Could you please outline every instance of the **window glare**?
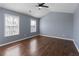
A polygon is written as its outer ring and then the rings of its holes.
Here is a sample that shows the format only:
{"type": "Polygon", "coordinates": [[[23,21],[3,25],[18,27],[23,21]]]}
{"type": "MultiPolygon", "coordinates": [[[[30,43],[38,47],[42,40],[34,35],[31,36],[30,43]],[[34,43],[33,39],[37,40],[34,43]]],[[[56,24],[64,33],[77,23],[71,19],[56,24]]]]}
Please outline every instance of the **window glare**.
{"type": "Polygon", "coordinates": [[[9,36],[18,35],[19,33],[19,16],[7,14],[4,14],[5,22],[5,36],[9,36]]]}
{"type": "Polygon", "coordinates": [[[35,20],[31,20],[31,25],[36,25],[36,21],[35,20]]]}
{"type": "Polygon", "coordinates": [[[36,20],[32,19],[31,22],[31,32],[36,32],[36,20]]]}

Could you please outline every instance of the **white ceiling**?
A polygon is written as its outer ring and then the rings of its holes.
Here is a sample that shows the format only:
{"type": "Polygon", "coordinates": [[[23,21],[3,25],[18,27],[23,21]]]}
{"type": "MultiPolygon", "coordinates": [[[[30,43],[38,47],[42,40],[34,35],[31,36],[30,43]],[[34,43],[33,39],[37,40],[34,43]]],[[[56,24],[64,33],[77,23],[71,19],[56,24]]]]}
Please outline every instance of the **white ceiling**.
{"type": "Polygon", "coordinates": [[[46,3],[47,6],[49,6],[49,8],[41,8],[39,11],[38,7],[35,6],[38,4],[34,3],[0,3],[0,7],[1,7],[15,11],[20,12],[26,14],[28,14],[35,17],[39,18],[51,12],[59,12],[70,13],[74,13],[74,12],[78,5],[77,3],[46,3]],[[28,11],[31,10],[31,12],[28,11]]]}

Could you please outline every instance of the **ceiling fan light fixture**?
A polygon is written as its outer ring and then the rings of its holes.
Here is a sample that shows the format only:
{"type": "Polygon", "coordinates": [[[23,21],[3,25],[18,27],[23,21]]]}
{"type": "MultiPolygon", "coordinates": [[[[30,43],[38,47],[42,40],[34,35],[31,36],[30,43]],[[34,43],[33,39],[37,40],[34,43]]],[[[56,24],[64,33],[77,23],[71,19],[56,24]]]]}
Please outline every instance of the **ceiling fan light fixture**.
{"type": "Polygon", "coordinates": [[[37,7],[41,9],[43,7],[37,7]]]}

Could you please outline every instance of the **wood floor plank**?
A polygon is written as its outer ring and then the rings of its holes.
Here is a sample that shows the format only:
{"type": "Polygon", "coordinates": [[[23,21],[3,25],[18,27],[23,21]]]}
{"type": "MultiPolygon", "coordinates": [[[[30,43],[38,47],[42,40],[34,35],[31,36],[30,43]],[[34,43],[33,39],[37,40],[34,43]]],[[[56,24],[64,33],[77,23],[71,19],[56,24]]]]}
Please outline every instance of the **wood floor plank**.
{"type": "Polygon", "coordinates": [[[2,47],[0,47],[0,56],[78,56],[79,54],[73,42],[68,40],[64,40],[60,39],[47,37],[43,36],[38,36],[28,39],[17,42],[7,45],[6,45],[2,47]]]}

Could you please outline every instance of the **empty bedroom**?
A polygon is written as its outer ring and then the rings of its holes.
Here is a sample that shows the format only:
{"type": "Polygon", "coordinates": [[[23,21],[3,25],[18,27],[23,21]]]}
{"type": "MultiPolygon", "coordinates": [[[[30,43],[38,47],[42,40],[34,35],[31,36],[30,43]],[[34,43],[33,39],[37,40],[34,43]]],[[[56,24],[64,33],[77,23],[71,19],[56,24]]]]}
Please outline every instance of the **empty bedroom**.
{"type": "Polygon", "coordinates": [[[0,56],[79,56],[79,4],[77,3],[0,3],[0,56]]]}

